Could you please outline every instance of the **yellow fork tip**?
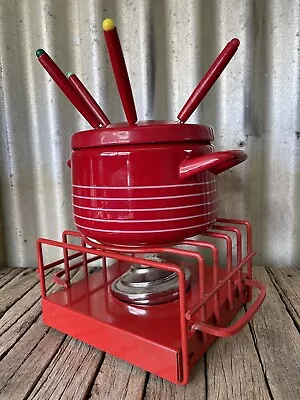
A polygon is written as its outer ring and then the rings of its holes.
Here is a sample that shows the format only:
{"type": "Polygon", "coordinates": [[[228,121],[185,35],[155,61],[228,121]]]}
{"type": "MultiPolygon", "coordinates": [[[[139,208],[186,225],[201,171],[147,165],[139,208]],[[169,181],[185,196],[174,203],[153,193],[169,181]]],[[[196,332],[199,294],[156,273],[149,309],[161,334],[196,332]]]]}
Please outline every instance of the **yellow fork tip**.
{"type": "Polygon", "coordinates": [[[111,19],[105,19],[103,22],[103,29],[104,31],[108,31],[113,29],[115,28],[115,24],[113,20],[111,19]]]}

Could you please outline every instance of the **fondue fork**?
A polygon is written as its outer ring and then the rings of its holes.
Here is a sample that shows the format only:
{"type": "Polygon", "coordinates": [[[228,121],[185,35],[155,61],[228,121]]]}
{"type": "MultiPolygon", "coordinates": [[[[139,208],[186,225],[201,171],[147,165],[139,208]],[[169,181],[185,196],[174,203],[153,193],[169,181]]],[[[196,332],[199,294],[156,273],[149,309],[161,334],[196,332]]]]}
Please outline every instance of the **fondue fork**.
{"type": "Polygon", "coordinates": [[[37,49],[36,53],[38,60],[63,92],[75,107],[89,123],[93,128],[98,128],[101,122],[101,121],[89,105],[71,84],[65,75],[47,53],[42,49],[37,49]]]}
{"type": "Polygon", "coordinates": [[[134,124],[137,122],[137,118],[135,106],[131,87],[126,66],[120,42],[117,30],[114,23],[112,19],[105,19],[103,22],[103,27],[106,43],[115,77],[116,82],[119,92],[121,100],[126,117],[129,124],[134,124]]]}
{"type": "Polygon", "coordinates": [[[88,105],[90,109],[94,112],[100,121],[103,127],[104,127],[110,124],[109,120],[103,111],[100,107],[87,89],[77,76],[74,73],[70,72],[67,75],[69,80],[73,86],[88,105]]]}
{"type": "Polygon", "coordinates": [[[187,120],[198,106],[226,67],[237,50],[240,43],[238,39],[234,38],[227,44],[223,50],[216,59],[199,83],[179,113],[177,117],[180,123],[186,122],[187,120]]]}

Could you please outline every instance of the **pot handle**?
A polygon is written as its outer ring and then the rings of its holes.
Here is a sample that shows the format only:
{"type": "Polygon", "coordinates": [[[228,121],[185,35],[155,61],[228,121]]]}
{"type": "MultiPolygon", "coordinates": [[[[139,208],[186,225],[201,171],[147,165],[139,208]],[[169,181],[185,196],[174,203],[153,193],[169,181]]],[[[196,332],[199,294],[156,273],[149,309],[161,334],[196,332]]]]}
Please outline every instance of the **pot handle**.
{"type": "Polygon", "coordinates": [[[244,151],[240,150],[228,150],[230,151],[216,152],[202,155],[198,157],[194,158],[189,158],[183,161],[180,167],[179,173],[180,179],[185,179],[190,177],[201,172],[209,171],[216,175],[242,162],[247,159],[247,155],[244,151]]]}

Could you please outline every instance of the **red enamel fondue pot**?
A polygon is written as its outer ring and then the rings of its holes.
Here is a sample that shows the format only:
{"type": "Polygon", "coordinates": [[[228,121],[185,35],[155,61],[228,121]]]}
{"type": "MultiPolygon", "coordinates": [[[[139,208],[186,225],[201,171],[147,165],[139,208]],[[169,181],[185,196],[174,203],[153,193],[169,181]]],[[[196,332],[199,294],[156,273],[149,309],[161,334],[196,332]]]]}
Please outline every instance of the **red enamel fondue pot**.
{"type": "Polygon", "coordinates": [[[183,124],[167,121],[143,121],[134,125],[124,124],[109,125],[105,128],[79,132],[72,135],[72,150],[71,162],[73,194],[73,208],[75,224],[80,232],[91,239],[107,244],[122,245],[148,245],[176,243],[184,239],[204,232],[212,226],[217,216],[217,208],[216,175],[244,161],[248,157],[243,151],[235,150],[215,152],[211,142],[214,138],[213,129],[209,126],[190,124],[183,124]]]}
{"type": "Polygon", "coordinates": [[[67,78],[45,51],[39,48],[36,53],[39,61],[73,104],[95,129],[76,133],[72,137],[72,155],[68,165],[72,167],[73,209],[75,223],[79,231],[88,238],[107,244],[120,245],[142,245],[171,244],[206,231],[213,225],[217,215],[217,200],[215,175],[238,164],[248,158],[244,152],[235,150],[220,152],[215,152],[211,142],[214,138],[211,126],[184,124],[208,92],[236,52],[240,41],[235,38],[230,41],[212,64],[178,114],[178,122],[162,121],[148,121],[138,122],[130,83],[117,31],[113,21],[108,18],[103,24],[105,38],[121,100],[128,124],[112,124],[76,75],[70,73],[67,78]]]}

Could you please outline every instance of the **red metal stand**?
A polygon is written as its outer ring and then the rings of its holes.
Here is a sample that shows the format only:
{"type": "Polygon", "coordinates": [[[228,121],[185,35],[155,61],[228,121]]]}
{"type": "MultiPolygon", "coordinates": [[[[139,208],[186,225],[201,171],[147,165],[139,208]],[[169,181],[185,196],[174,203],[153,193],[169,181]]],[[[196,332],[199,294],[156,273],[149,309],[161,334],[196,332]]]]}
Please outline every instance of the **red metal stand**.
{"type": "Polygon", "coordinates": [[[227,337],[239,332],[253,316],[263,302],[266,292],[264,286],[252,279],[252,258],[251,225],[245,221],[218,219],[213,229],[205,234],[207,242],[192,239],[181,242],[180,247],[124,248],[116,248],[100,245],[95,248],[78,232],[64,231],[61,242],[41,238],[37,241],[38,263],[42,295],[43,320],[48,325],[100,349],[116,356],[175,383],[186,385],[193,367],[217,337],[227,337]],[[141,260],[143,265],[173,271],[178,275],[179,285],[179,299],[168,303],[151,306],[134,306],[117,300],[113,295],[110,288],[111,283],[129,268],[131,264],[139,262],[139,254],[156,253],[163,254],[167,262],[159,262],[146,259],[141,260]],[[45,283],[45,271],[61,264],[65,268],[53,276],[54,282],[60,286],[56,292],[47,295],[45,283]],[[43,258],[43,249],[45,245],[61,248],[64,257],[45,266],[43,258]],[[253,286],[259,290],[258,297],[241,319],[229,327],[226,327],[241,307],[251,299],[253,286]],[[221,268],[219,261],[219,251],[215,244],[208,242],[213,238],[225,241],[227,256],[226,268],[221,268]],[[70,277],[70,271],[77,268],[83,268],[84,276],[81,281],[73,283],[70,277]],[[191,289],[186,293],[183,265],[191,270],[191,289]],[[204,249],[209,249],[212,253],[213,263],[207,266],[201,253],[204,249]],[[96,273],[89,274],[89,266],[93,261],[102,265],[96,273]],[[81,243],[77,245],[68,242],[68,237],[77,238],[81,243]],[[243,257],[243,235],[242,228],[245,232],[246,253],[243,257]],[[233,243],[236,243],[236,251],[233,251],[233,243]],[[232,241],[233,234],[237,240],[232,241]],[[106,262],[110,259],[110,267],[106,262]]]}

